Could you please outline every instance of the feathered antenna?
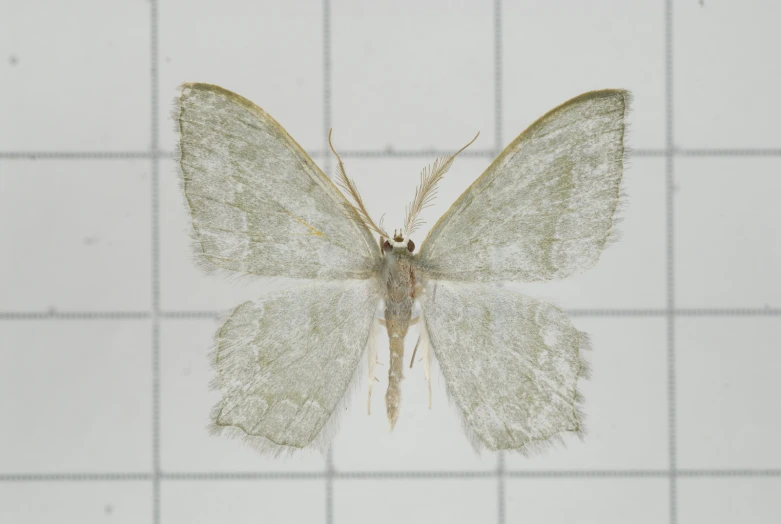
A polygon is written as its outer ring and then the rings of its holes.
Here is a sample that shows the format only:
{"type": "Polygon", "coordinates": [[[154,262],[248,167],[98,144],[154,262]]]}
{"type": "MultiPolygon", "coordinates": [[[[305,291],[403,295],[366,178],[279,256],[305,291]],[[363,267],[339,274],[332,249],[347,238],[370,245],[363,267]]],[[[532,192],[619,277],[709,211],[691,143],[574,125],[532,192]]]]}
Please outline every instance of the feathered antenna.
{"type": "MultiPolygon", "coordinates": [[[[336,183],[339,188],[354,201],[348,203],[357,216],[363,223],[368,228],[384,238],[390,238],[382,227],[382,219],[379,226],[376,225],[368,213],[354,181],[347,176],[340,156],[336,151],[331,141],[332,130],[330,128],[328,138],[329,145],[337,160],[337,172],[336,183]]],[[[354,217],[353,213],[349,213],[354,217]]]]}
{"type": "Polygon", "coordinates": [[[408,237],[425,222],[419,216],[422,210],[430,206],[436,196],[437,189],[437,185],[448,171],[457,155],[463,151],[473,143],[479,135],[479,131],[476,136],[467,144],[452,155],[438,158],[433,164],[424,168],[420,176],[420,183],[416,190],[412,203],[406,207],[405,233],[408,237]]]}

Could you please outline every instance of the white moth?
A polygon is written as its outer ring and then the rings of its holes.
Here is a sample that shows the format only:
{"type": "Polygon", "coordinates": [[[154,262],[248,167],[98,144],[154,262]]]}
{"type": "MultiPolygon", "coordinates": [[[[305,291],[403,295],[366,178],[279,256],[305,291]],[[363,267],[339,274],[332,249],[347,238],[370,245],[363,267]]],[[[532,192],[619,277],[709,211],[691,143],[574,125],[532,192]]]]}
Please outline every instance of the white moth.
{"type": "Polygon", "coordinates": [[[337,188],[278,123],[253,103],[218,86],[188,83],[181,88],[174,115],[180,136],[178,157],[199,258],[205,267],[258,276],[310,279],[308,284],[240,304],[230,313],[216,335],[214,363],[222,399],[213,412],[212,429],[243,437],[258,450],[276,453],[323,443],[364,354],[368,354],[370,396],[377,356],[374,347],[379,322],[387,328],[390,344],[389,377],[385,409],[392,429],[399,417],[405,334],[413,321],[421,324],[420,346],[429,379],[428,365],[432,351],[442,369],[449,394],[476,449],[530,451],[556,440],[564,432],[583,432],[577,381],[588,372],[582,354],[588,343],[586,335],[576,330],[561,309],[490,284],[501,281],[537,282],[558,279],[584,271],[596,263],[613,230],[625,158],[624,136],[630,94],[617,89],[584,93],[549,112],[515,139],[437,222],[417,251],[410,237],[421,224],[419,216],[458,153],[440,159],[423,172],[402,229],[391,235],[371,219],[353,181],[347,177],[338,154],[337,188]],[[384,301],[384,322],[375,319],[375,310],[384,301]],[[412,318],[415,300],[421,305],[420,317],[412,318]]]}

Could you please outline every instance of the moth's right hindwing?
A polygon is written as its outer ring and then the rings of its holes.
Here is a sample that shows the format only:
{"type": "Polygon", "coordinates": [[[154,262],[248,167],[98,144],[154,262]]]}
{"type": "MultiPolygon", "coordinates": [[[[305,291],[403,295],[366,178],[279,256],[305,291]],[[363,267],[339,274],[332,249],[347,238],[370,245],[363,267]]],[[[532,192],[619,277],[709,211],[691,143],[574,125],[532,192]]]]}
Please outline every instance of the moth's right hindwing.
{"type": "Polygon", "coordinates": [[[217,432],[227,432],[244,438],[260,451],[275,453],[307,447],[327,437],[327,425],[345,397],[367,343],[378,298],[375,279],[310,284],[240,304],[229,316],[217,334],[214,361],[217,373],[216,386],[222,394],[222,400],[214,410],[212,428],[217,432]]]}
{"type": "Polygon", "coordinates": [[[373,237],[360,220],[352,216],[353,211],[342,194],[280,125],[254,104],[234,93],[209,84],[184,84],[181,89],[174,115],[180,135],[178,155],[185,195],[191,216],[200,259],[208,269],[218,268],[256,275],[319,279],[370,278],[374,273],[379,255],[373,237]]]}
{"type": "Polygon", "coordinates": [[[449,395],[459,409],[466,429],[476,447],[496,451],[501,450],[534,451],[559,438],[562,432],[582,433],[583,429],[582,415],[579,410],[580,396],[577,389],[578,378],[587,374],[587,366],[582,354],[589,344],[586,335],[574,328],[564,312],[549,304],[487,284],[428,281],[421,299],[428,337],[444,376],[449,395]]]}

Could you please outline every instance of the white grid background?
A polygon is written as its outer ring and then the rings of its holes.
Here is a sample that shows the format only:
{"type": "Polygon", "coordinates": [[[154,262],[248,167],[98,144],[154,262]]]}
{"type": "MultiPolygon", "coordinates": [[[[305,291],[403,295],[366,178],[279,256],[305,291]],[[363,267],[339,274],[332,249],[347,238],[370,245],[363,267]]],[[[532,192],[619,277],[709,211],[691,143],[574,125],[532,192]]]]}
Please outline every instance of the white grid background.
{"type": "Polygon", "coordinates": [[[195,1],[1,1],[0,6],[0,410],[0,522],[509,522],[778,522],[781,517],[781,275],[781,176],[781,63],[780,8],[774,1],[521,2],[195,1]],[[192,265],[171,151],[174,140],[166,110],[179,82],[213,82],[240,93],[271,112],[330,174],[324,136],[333,125],[337,145],[376,215],[389,210],[387,225],[395,224],[423,165],[483,131],[448,176],[429,218],[434,220],[514,136],[545,111],[585,90],[609,87],[629,88],[635,93],[623,239],[607,251],[596,269],[569,281],[523,288],[564,307],[593,340],[593,378],[584,384],[589,431],[585,439],[535,458],[473,454],[445,400],[442,380],[434,380],[434,410],[428,411],[420,369],[408,373],[401,423],[390,436],[382,416],[382,384],[376,387],[374,416],[365,416],[363,384],[327,457],[308,453],[283,461],[264,458],[237,442],[207,436],[203,428],[216,395],[205,388],[211,376],[205,356],[218,312],[265,291],[267,283],[229,282],[200,274],[192,265]]]}

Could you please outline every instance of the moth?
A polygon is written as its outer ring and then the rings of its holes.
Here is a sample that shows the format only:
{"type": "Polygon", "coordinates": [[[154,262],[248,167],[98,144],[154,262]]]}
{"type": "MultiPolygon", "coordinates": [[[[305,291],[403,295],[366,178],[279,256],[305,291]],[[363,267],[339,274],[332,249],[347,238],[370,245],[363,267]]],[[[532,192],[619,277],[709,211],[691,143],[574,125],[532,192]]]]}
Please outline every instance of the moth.
{"type": "Polygon", "coordinates": [[[587,92],[551,110],[518,136],[453,204],[418,247],[413,235],[421,226],[420,211],[430,205],[437,188],[459,152],[439,159],[423,171],[402,225],[391,234],[368,213],[354,180],[348,177],[338,153],[335,185],[276,121],[249,100],[215,85],[196,83],[182,85],[173,114],[179,134],[178,160],[198,258],[203,267],[246,275],[308,279],[307,284],[242,303],[229,313],[216,334],[213,361],[221,400],[212,412],[212,431],[241,437],[261,452],[280,453],[325,443],[364,353],[368,358],[370,397],[377,361],[375,341],[385,326],[390,344],[386,413],[392,430],[400,414],[406,333],[413,322],[421,325],[416,350],[421,353],[430,392],[430,361],[435,355],[467,434],[476,449],[533,451],[559,439],[566,432],[583,433],[578,383],[588,370],[583,354],[589,339],[572,325],[565,313],[552,305],[494,285],[500,281],[535,282],[565,278],[594,266],[613,232],[625,160],[624,140],[630,95],[621,89],[587,92]],[[384,319],[374,316],[384,303],[384,319]]]}

